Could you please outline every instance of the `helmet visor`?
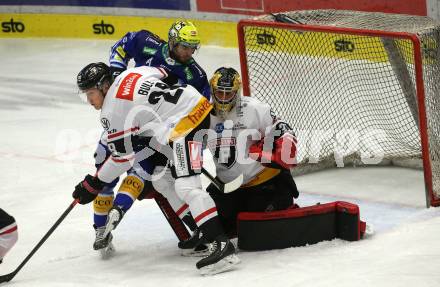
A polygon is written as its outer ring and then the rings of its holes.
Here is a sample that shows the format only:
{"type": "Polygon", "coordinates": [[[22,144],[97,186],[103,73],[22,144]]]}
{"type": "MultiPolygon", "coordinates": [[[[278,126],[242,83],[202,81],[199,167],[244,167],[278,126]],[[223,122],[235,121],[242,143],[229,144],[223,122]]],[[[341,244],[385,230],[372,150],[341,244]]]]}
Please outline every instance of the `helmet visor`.
{"type": "Polygon", "coordinates": [[[199,49],[200,47],[200,43],[192,43],[181,41],[182,42],[177,42],[177,44],[187,48],[193,49],[194,51],[199,49]]]}

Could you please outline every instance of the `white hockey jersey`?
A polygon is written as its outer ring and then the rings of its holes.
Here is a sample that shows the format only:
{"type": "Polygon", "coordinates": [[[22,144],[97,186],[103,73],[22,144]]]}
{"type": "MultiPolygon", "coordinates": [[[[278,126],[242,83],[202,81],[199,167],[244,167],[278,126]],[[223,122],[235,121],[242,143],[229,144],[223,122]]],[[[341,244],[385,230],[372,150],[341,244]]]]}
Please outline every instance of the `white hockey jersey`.
{"type": "Polygon", "coordinates": [[[170,87],[160,80],[167,76],[166,72],[161,68],[143,66],[127,70],[117,77],[105,97],[100,118],[103,127],[107,133],[108,148],[112,151],[112,156],[106,161],[97,174],[101,181],[110,182],[118,176],[130,168],[130,162],[134,157],[132,141],[134,136],[147,137],[155,137],[158,142],[164,145],[191,132],[209,113],[212,107],[208,100],[204,97],[192,86],[170,87]]]}
{"type": "Polygon", "coordinates": [[[278,120],[276,116],[272,113],[269,105],[261,102],[255,98],[242,96],[235,107],[230,111],[224,120],[211,114],[211,119],[210,128],[216,131],[217,138],[210,136],[207,144],[212,154],[216,168],[216,173],[220,180],[227,183],[243,173],[243,179],[244,187],[257,185],[273,177],[278,174],[281,170],[264,167],[261,163],[249,158],[249,147],[260,140],[273,129],[278,120]]]}

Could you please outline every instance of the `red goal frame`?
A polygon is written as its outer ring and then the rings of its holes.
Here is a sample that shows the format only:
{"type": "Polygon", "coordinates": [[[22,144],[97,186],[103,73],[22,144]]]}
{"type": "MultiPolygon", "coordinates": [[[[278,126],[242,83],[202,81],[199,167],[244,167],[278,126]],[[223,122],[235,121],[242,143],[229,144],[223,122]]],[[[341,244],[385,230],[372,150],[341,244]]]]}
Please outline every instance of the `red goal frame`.
{"type": "Polygon", "coordinates": [[[408,40],[412,42],[414,50],[414,59],[415,79],[418,107],[418,113],[420,128],[420,135],[422,151],[424,179],[425,183],[426,203],[427,207],[432,206],[440,206],[440,197],[437,197],[433,191],[432,176],[432,171],[429,153],[429,146],[425,102],[425,91],[423,79],[422,57],[421,48],[422,46],[419,38],[416,34],[404,32],[392,32],[373,30],[367,30],[347,28],[322,26],[273,22],[246,19],[240,20],[237,26],[238,42],[240,61],[243,89],[243,96],[250,96],[250,91],[245,40],[244,30],[246,26],[259,27],[266,27],[288,29],[298,31],[325,32],[340,34],[347,34],[363,36],[384,37],[388,37],[408,40]]]}

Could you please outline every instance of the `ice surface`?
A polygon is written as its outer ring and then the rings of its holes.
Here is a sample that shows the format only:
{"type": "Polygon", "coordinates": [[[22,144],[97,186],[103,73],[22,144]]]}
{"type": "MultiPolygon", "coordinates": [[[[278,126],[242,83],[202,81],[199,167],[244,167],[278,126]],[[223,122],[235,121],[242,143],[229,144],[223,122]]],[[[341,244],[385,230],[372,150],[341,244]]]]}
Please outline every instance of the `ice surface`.
{"type": "MultiPolygon", "coordinates": [[[[201,286],[375,286],[440,286],[440,209],[425,209],[423,176],[421,172],[402,168],[381,167],[377,168],[343,168],[296,177],[301,194],[298,203],[304,205],[347,199],[360,205],[361,217],[374,227],[376,234],[361,241],[352,243],[336,240],[305,247],[263,252],[240,252],[242,263],[236,271],[209,277],[201,277],[195,267],[196,258],[180,257],[175,236],[154,201],[146,200],[136,203],[114,233],[117,252],[113,258],[103,262],[93,249],[92,206],[76,206],[66,219],[9,285],[14,286],[201,286]]],[[[75,79],[77,72],[90,61],[106,61],[111,41],[0,39],[1,62],[0,67],[0,183],[0,207],[14,215],[19,225],[19,241],[0,266],[0,275],[13,271],[71,202],[71,193],[76,183],[88,172],[94,171],[92,155],[100,130],[97,111],[80,101],[76,94],[75,79]]],[[[238,50],[203,46],[196,58],[210,75],[220,65],[228,64],[239,69],[238,50]]],[[[205,159],[208,170],[213,171],[212,160],[205,159]]]]}

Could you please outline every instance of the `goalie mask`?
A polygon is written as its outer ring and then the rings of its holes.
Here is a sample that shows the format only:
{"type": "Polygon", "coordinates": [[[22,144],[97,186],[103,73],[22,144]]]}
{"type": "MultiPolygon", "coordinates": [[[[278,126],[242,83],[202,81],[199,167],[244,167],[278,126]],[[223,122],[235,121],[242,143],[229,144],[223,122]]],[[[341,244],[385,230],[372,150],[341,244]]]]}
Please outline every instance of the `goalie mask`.
{"type": "Polygon", "coordinates": [[[225,118],[227,114],[236,105],[238,97],[240,97],[241,81],[239,73],[233,68],[222,67],[217,69],[214,74],[210,80],[211,91],[213,98],[214,111],[216,115],[222,118],[225,118]]]}

